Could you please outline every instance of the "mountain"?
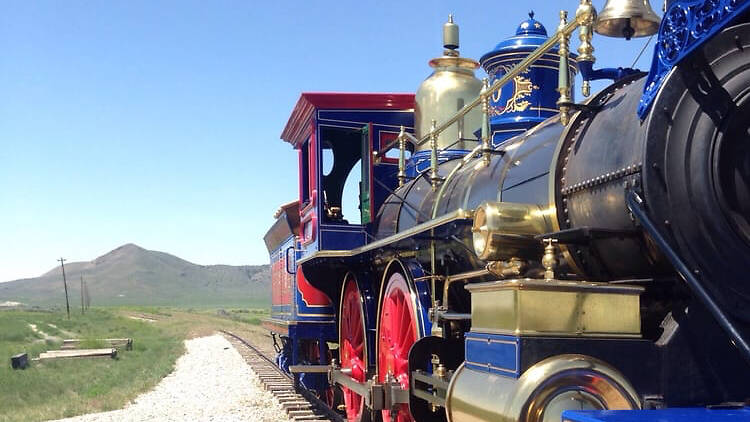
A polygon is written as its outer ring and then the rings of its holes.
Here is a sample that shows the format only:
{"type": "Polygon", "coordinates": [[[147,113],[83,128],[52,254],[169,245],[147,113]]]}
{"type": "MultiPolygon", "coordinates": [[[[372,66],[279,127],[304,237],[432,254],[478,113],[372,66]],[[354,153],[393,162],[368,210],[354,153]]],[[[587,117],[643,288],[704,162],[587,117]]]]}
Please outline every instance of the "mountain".
{"type": "MultiPolygon", "coordinates": [[[[205,266],[195,264],[163,252],[147,250],[133,244],[125,244],[89,262],[74,262],[64,264],[71,307],[80,306],[81,297],[80,282],[81,275],[86,283],[92,306],[129,305],[202,306],[262,305],[270,303],[270,269],[268,265],[250,266],[212,265],[205,266]]],[[[39,277],[0,283],[0,302],[13,301],[42,306],[65,304],[62,268],[58,266],[39,277]]]]}

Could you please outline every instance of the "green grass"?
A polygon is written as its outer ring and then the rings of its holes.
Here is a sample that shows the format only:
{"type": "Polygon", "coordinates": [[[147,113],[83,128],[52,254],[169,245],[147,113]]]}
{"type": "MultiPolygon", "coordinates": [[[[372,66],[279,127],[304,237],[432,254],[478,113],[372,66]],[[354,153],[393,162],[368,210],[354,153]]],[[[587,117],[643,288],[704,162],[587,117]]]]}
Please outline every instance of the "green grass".
{"type": "Polygon", "coordinates": [[[72,416],[96,410],[107,410],[119,408],[133,397],[134,393],[148,389],[170,372],[176,359],[184,351],[181,339],[158,327],[118,316],[106,310],[90,309],[86,315],[74,314],[67,320],[64,313],[13,311],[0,311],[0,355],[6,361],[0,368],[0,421],[40,420],[72,416]],[[120,351],[117,359],[106,358],[51,360],[34,362],[25,370],[11,370],[9,357],[25,351],[30,357],[37,357],[40,352],[59,348],[62,339],[44,341],[29,328],[29,323],[35,324],[48,335],[66,337],[61,330],[79,334],[78,338],[84,339],[81,348],[100,347],[105,345],[96,338],[130,337],[135,339],[133,351],[120,351]],[[49,327],[48,323],[54,324],[57,328],[49,327]]]}
{"type": "Polygon", "coordinates": [[[269,317],[269,309],[250,309],[240,308],[238,309],[228,309],[230,310],[220,309],[216,311],[217,316],[258,326],[261,324],[263,318],[269,317]]]}
{"type": "Polygon", "coordinates": [[[183,339],[209,335],[222,328],[241,334],[258,345],[270,347],[270,338],[258,324],[268,313],[267,309],[238,309],[221,310],[204,308],[187,310],[177,308],[131,307],[127,308],[91,308],[85,315],[75,312],[68,321],[64,312],[17,310],[0,311],[0,384],[0,422],[46,420],[117,409],[122,407],[139,394],[149,390],[172,371],[176,358],[184,352],[183,339]],[[96,339],[107,338],[134,338],[133,351],[118,350],[118,359],[101,358],[49,360],[34,362],[25,370],[13,370],[10,366],[10,356],[26,351],[32,359],[41,352],[58,349],[67,334],[76,334],[76,338],[82,339],[81,348],[108,347],[96,339]],[[36,324],[38,329],[55,338],[45,340],[42,335],[33,332],[28,324],[36,324]],[[129,316],[151,317],[156,322],[146,322],[129,318],[129,316]]]}

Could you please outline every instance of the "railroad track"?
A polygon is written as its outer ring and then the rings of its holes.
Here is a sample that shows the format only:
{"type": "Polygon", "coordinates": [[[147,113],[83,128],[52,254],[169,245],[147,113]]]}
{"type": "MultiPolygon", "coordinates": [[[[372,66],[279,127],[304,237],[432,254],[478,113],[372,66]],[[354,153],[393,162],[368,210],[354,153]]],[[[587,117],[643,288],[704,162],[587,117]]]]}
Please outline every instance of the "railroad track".
{"type": "Polygon", "coordinates": [[[324,402],[309,391],[299,388],[295,385],[294,378],[280,369],[275,362],[250,343],[241,337],[231,332],[224,330],[220,330],[235,347],[259,378],[264,388],[273,394],[285,410],[291,420],[302,422],[344,422],[343,418],[337,413],[329,408],[324,402]]]}

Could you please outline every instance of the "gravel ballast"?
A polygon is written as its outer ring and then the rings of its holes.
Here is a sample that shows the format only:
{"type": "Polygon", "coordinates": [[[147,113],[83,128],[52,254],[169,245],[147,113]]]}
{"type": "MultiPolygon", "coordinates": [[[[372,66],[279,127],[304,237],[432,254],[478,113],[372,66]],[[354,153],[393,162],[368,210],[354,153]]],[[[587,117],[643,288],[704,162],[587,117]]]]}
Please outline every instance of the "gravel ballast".
{"type": "Polygon", "coordinates": [[[271,394],[262,388],[258,379],[234,347],[221,335],[214,335],[185,341],[187,352],[177,360],[174,371],[160,382],[153,390],[139,396],[123,409],[107,412],[91,414],[60,420],[65,422],[114,421],[242,421],[265,422],[288,422],[289,420],[284,411],[271,394]]]}

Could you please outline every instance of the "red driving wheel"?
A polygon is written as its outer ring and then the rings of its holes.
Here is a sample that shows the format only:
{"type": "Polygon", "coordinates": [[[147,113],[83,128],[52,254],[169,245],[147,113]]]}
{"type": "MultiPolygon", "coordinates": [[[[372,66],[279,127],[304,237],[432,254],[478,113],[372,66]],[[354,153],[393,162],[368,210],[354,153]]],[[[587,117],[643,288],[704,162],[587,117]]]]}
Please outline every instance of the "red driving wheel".
{"type": "MultiPolygon", "coordinates": [[[[408,354],[410,349],[417,339],[417,330],[415,306],[406,280],[402,274],[394,273],[389,279],[381,302],[378,330],[378,380],[383,383],[390,374],[404,389],[409,389],[408,354]]],[[[400,404],[397,410],[398,414],[392,417],[390,410],[383,410],[383,421],[409,422],[413,420],[407,404],[400,404]]]]}
{"type": "MultiPolygon", "coordinates": [[[[341,368],[351,370],[350,377],[359,382],[364,382],[366,378],[367,363],[365,337],[365,324],[361,298],[357,284],[354,279],[348,277],[343,290],[341,304],[339,337],[341,368]]],[[[349,421],[360,421],[363,414],[363,402],[362,397],[346,387],[342,387],[347,417],[349,421]]]]}

